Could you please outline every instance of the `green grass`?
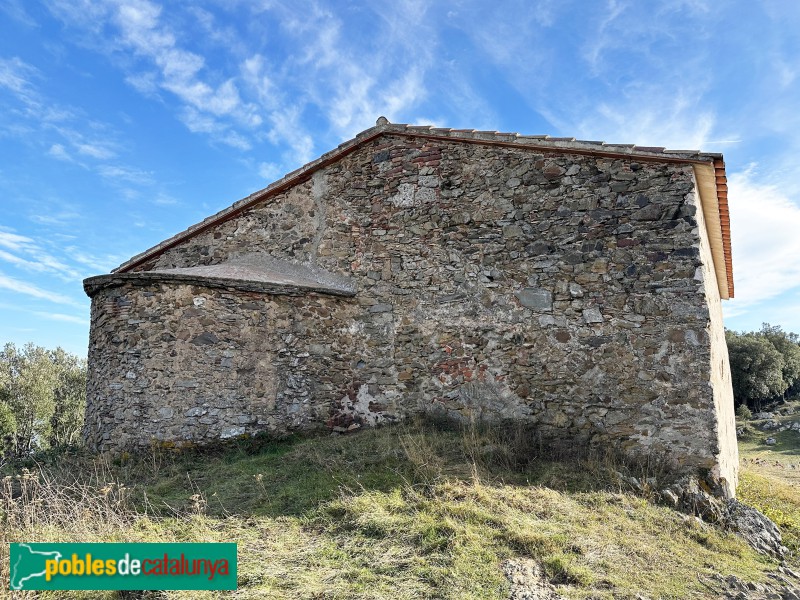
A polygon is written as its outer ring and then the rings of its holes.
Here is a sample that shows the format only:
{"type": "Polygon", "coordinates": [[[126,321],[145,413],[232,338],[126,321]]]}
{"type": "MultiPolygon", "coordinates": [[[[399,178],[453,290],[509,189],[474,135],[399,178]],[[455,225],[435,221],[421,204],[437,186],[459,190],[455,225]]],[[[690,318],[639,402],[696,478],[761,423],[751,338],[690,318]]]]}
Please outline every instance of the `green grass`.
{"type": "MultiPolygon", "coordinates": [[[[652,598],[711,598],[719,596],[708,586],[714,573],[760,582],[776,564],[754,552],[735,536],[627,492],[613,472],[622,467],[607,457],[543,458],[529,451],[536,446],[524,431],[445,431],[418,425],[405,425],[346,436],[279,441],[250,440],[214,449],[175,452],[163,449],[113,462],[80,454],[39,457],[28,476],[6,479],[0,487],[1,530],[6,541],[236,541],[239,545],[239,598],[508,598],[510,587],[499,566],[505,559],[534,558],[559,593],[569,598],[633,598],[637,593],[652,598]]],[[[216,598],[219,592],[173,592],[150,595],[161,598],[216,598]]],[[[7,577],[7,544],[1,546],[0,576],[7,577]]],[[[63,592],[38,598],[98,597],[96,592],[66,596],[63,592]]]]}
{"type": "Polygon", "coordinates": [[[760,474],[769,476],[793,484],[800,484],[800,433],[795,431],[773,432],[758,431],[749,435],[739,441],[740,460],[743,467],[756,469],[760,474]],[[777,444],[769,446],[763,443],[768,436],[774,438],[777,444]]]}
{"type": "Polygon", "coordinates": [[[797,556],[800,552],[800,495],[796,486],[772,476],[760,474],[755,468],[746,468],[741,472],[738,490],[738,496],[741,501],[758,509],[777,524],[781,530],[783,542],[793,553],[792,563],[798,564],[797,556]]]}
{"type": "MultiPolygon", "coordinates": [[[[740,500],[759,509],[780,527],[784,543],[794,554],[789,560],[795,567],[800,566],[800,482],[800,433],[793,431],[763,431],[757,426],[764,421],[746,423],[746,432],[739,444],[741,465],[740,482],[737,492],[740,500]],[[763,442],[769,437],[775,438],[776,444],[768,446],[763,442]]],[[[787,425],[800,420],[800,401],[792,401],[783,406],[793,409],[789,415],[775,414],[775,420],[787,425]]]]}

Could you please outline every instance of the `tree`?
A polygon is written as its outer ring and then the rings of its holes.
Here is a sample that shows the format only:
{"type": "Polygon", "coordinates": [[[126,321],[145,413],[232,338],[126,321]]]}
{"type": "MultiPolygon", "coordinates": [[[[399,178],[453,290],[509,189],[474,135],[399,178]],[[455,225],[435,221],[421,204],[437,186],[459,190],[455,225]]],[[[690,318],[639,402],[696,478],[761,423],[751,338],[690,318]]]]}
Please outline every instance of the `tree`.
{"type": "Polygon", "coordinates": [[[0,399],[0,457],[8,453],[13,449],[16,433],[16,419],[9,405],[0,399]]]}
{"type": "Polygon", "coordinates": [[[800,347],[797,343],[797,334],[784,332],[780,326],[772,326],[767,323],[763,323],[760,334],[767,338],[777,351],[782,355],[784,363],[782,370],[782,377],[786,386],[784,394],[800,382],[800,347]]]}
{"type": "Polygon", "coordinates": [[[726,330],[726,340],[728,347],[733,387],[736,404],[747,403],[759,410],[762,402],[776,396],[781,396],[788,387],[783,378],[784,358],[766,336],[753,333],[740,334],[726,330]]]}
{"type": "Polygon", "coordinates": [[[86,380],[87,374],[86,361],[66,352],[61,347],[51,352],[51,357],[57,369],[58,375],[58,383],[54,391],[55,410],[51,422],[51,431],[49,441],[49,446],[58,446],[75,445],[80,441],[81,429],[83,424],[86,398],[86,380]]]}
{"type": "Polygon", "coordinates": [[[6,344],[0,355],[0,439],[5,440],[4,451],[20,455],[51,446],[73,444],[79,440],[85,402],[86,361],[57,348],[54,352],[29,343],[19,350],[14,344],[6,344]]]}

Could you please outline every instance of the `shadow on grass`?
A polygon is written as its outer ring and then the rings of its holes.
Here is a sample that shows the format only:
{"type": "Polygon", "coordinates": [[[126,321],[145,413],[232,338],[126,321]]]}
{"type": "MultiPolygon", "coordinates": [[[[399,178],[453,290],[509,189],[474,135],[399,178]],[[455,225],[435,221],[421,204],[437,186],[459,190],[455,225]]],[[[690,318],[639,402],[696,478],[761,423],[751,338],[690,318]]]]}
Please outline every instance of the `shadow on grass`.
{"type": "Polygon", "coordinates": [[[127,499],[137,510],[158,516],[189,514],[256,516],[260,517],[301,516],[346,493],[379,491],[386,492],[403,486],[424,487],[446,478],[469,480],[479,478],[485,485],[506,484],[545,486],[559,491],[586,492],[620,488],[613,471],[619,468],[642,478],[663,476],[665,470],[641,462],[634,466],[611,454],[542,445],[532,428],[510,427],[456,428],[422,422],[414,422],[345,435],[305,437],[296,436],[281,440],[257,437],[201,448],[154,447],[141,453],[108,459],[81,452],[53,452],[14,464],[11,469],[29,468],[47,470],[51,481],[67,486],[79,479],[94,478],[99,486],[111,481],[127,490],[127,499]]]}
{"type": "Polygon", "coordinates": [[[760,452],[795,457],[800,457],[800,432],[788,430],[783,432],[765,431],[759,430],[748,435],[743,441],[747,443],[751,452],[760,452]],[[768,445],[764,443],[767,438],[772,438],[777,442],[773,445],[768,445]]]}

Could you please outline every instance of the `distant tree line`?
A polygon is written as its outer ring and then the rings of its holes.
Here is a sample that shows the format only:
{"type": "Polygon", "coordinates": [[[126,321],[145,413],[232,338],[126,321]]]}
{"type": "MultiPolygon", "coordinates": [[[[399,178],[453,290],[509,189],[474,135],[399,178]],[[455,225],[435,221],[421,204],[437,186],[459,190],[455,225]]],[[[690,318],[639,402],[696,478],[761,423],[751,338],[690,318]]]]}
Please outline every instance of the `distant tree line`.
{"type": "Polygon", "coordinates": [[[800,392],[800,340],[797,334],[784,332],[780,326],[775,326],[765,323],[760,331],[743,333],[726,330],[726,339],[730,360],[734,397],[736,406],[746,405],[749,409],[760,410],[764,403],[785,398],[800,392]]]}
{"type": "Polygon", "coordinates": [[[5,345],[0,353],[0,456],[22,456],[37,450],[79,444],[81,437],[86,395],[86,360],[69,353],[60,348],[50,350],[31,344],[19,348],[10,343],[5,345]]]}

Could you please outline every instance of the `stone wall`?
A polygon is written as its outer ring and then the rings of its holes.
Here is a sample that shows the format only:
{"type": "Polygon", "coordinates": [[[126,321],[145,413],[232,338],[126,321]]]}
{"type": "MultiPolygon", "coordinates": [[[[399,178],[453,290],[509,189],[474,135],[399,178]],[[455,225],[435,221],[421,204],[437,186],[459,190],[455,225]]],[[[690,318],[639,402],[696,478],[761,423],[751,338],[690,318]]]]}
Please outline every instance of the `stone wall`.
{"type": "Polygon", "coordinates": [[[87,438],[92,446],[105,449],[149,444],[151,440],[201,443],[265,430],[280,433],[330,426],[344,430],[396,419],[401,413],[393,399],[383,395],[378,400],[359,388],[378,366],[385,367],[387,352],[376,329],[355,300],[314,294],[300,296],[270,295],[185,284],[147,283],[105,288],[94,295],[89,360],[92,367],[87,414],[87,438]],[[350,416],[358,402],[362,415],[356,423],[350,416]],[[331,399],[337,399],[337,419],[331,420],[331,399]]]}
{"type": "Polygon", "coordinates": [[[401,417],[409,412],[432,411],[458,419],[520,419],[537,425],[543,436],[620,446],[630,451],[667,453],[678,465],[710,470],[730,493],[735,482],[732,401],[716,290],[691,165],[560,153],[386,135],[317,171],[308,180],[166,251],[138,268],[147,270],[215,264],[251,253],[310,263],[356,280],[358,292],[352,300],[314,295],[290,297],[205,289],[168,282],[149,287],[133,284],[101,291],[93,299],[88,436],[101,447],[121,446],[151,439],[204,439],[263,429],[280,430],[326,424],[341,428],[401,417]],[[290,334],[295,351],[284,356],[290,334]]]}
{"type": "Polygon", "coordinates": [[[700,250],[702,266],[695,277],[702,281],[708,307],[710,320],[708,329],[710,356],[708,385],[713,396],[715,411],[715,419],[713,423],[717,436],[716,466],[712,468],[713,478],[728,478],[730,489],[735,490],[738,483],[738,470],[739,458],[736,440],[734,407],[730,366],[723,322],[722,306],[716,280],[710,246],[703,211],[698,211],[696,215],[701,243],[700,250]]]}

